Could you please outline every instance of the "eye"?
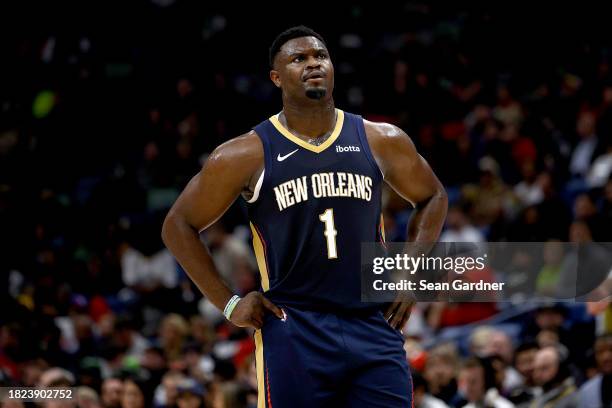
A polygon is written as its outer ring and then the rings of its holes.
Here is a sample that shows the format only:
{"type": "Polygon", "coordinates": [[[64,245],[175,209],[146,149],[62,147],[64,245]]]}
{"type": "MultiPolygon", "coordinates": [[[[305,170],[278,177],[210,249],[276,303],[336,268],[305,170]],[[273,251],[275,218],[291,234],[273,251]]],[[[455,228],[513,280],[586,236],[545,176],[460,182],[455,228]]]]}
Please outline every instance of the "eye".
{"type": "Polygon", "coordinates": [[[318,59],[324,60],[327,59],[327,55],[324,53],[319,54],[318,57],[317,55],[318,59]]]}
{"type": "Polygon", "coordinates": [[[299,55],[295,57],[294,57],[292,61],[293,62],[295,63],[302,62],[304,59],[303,55],[299,55]]]}

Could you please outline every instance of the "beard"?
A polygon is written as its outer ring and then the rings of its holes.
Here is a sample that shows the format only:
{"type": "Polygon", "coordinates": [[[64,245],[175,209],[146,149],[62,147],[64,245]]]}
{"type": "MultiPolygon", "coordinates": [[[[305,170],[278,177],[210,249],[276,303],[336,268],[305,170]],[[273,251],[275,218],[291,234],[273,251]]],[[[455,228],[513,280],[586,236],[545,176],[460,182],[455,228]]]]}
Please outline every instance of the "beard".
{"type": "Polygon", "coordinates": [[[306,96],[311,99],[315,100],[319,100],[323,98],[326,94],[326,89],[322,88],[315,88],[313,89],[307,89],[306,92],[306,96]]]}

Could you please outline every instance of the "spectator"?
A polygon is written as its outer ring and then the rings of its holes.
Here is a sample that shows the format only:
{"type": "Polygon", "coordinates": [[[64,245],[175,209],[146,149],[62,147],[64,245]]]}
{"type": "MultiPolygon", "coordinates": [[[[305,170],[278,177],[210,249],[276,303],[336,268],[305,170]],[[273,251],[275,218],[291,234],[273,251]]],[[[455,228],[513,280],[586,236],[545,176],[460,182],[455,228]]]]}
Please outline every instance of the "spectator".
{"type": "Polygon", "coordinates": [[[499,85],[497,91],[497,104],[493,111],[493,116],[505,125],[512,125],[517,126],[521,124],[523,117],[522,108],[518,102],[513,98],[507,85],[499,85]]]}
{"type": "Polygon", "coordinates": [[[237,376],[240,388],[241,388],[245,396],[247,406],[253,406],[257,405],[258,398],[257,391],[257,369],[254,356],[245,359],[239,368],[237,376]]]}
{"type": "Polygon", "coordinates": [[[95,390],[89,387],[81,386],[76,389],[76,396],[77,404],[79,408],[103,408],[100,402],[99,397],[95,390]]]}
{"type": "Polygon", "coordinates": [[[190,378],[186,378],[178,385],[177,404],[178,408],[205,408],[205,392],[204,387],[195,380],[190,378]]]}
{"type": "Polygon", "coordinates": [[[150,257],[145,257],[142,253],[127,245],[122,250],[121,260],[123,281],[126,286],[134,288],[137,292],[151,292],[161,287],[166,288],[174,288],[178,283],[176,268],[174,259],[168,250],[164,249],[150,257]]]}
{"type": "Polygon", "coordinates": [[[147,406],[145,399],[145,395],[141,386],[134,379],[129,378],[124,381],[123,387],[123,391],[121,401],[121,408],[143,408],[147,406]]]}
{"type": "Polygon", "coordinates": [[[458,364],[458,358],[456,349],[450,344],[445,344],[436,347],[429,351],[425,366],[424,376],[429,386],[430,393],[435,397],[442,400],[449,405],[458,398],[457,391],[457,383],[456,379],[458,364]]]}
{"type": "Polygon", "coordinates": [[[556,293],[559,282],[564,253],[564,245],[558,241],[549,241],[544,244],[543,255],[544,264],[540,270],[536,282],[536,290],[538,294],[553,297],[556,293]]]}
{"type": "Polygon", "coordinates": [[[470,223],[467,217],[460,207],[454,206],[449,209],[447,217],[447,228],[441,235],[439,241],[442,242],[484,242],[484,237],[481,232],[470,223]]]}
{"type": "Polygon", "coordinates": [[[212,345],[215,340],[215,334],[209,322],[201,316],[195,315],[190,318],[190,330],[193,340],[199,346],[201,351],[208,352],[212,349],[212,345]]]}
{"type": "Polygon", "coordinates": [[[187,337],[189,333],[189,327],[187,321],[181,316],[177,314],[168,314],[162,321],[159,328],[160,345],[168,359],[172,360],[180,357],[187,337]]]}
{"type": "Polygon", "coordinates": [[[544,197],[544,193],[542,188],[541,181],[537,174],[534,161],[524,161],[521,165],[520,171],[522,179],[514,188],[514,192],[522,207],[536,205],[543,201],[544,197]]]}
{"type": "Polygon", "coordinates": [[[483,157],[479,162],[480,177],[478,185],[468,185],[464,187],[463,195],[467,199],[471,206],[472,212],[471,217],[474,221],[477,227],[484,227],[489,226],[499,221],[504,215],[505,211],[511,208],[512,200],[508,187],[504,182],[500,176],[499,164],[491,157],[483,157]]]}
{"type": "Polygon", "coordinates": [[[22,382],[24,386],[30,387],[34,387],[38,383],[43,372],[48,368],[49,368],[45,361],[40,359],[39,359],[24,363],[22,370],[22,382]]]}
{"type": "Polygon", "coordinates": [[[604,187],[604,186],[612,174],[612,137],[607,142],[607,146],[604,153],[596,158],[591,166],[586,178],[587,186],[592,189],[604,187]]]}
{"type": "Polygon", "coordinates": [[[538,351],[535,357],[534,366],[534,382],[542,388],[542,394],[534,399],[531,403],[529,407],[538,408],[552,406],[560,408],[578,408],[579,404],[576,386],[565,361],[563,361],[558,350],[553,347],[545,347],[538,351]]]}
{"type": "Polygon", "coordinates": [[[428,393],[428,385],[424,378],[420,374],[416,372],[412,372],[413,394],[414,408],[448,408],[448,405],[441,400],[434,397],[428,393]]]}
{"type": "Polygon", "coordinates": [[[498,386],[499,391],[504,395],[508,395],[515,389],[519,387],[523,384],[523,380],[518,372],[512,365],[514,357],[514,348],[512,340],[508,334],[501,330],[494,330],[490,338],[490,349],[485,352],[483,356],[488,357],[497,357],[499,360],[492,360],[494,367],[499,372],[500,380],[498,386]]]}
{"type": "Polygon", "coordinates": [[[528,324],[522,336],[524,338],[533,339],[539,344],[540,348],[547,346],[554,346],[572,362],[579,361],[584,357],[581,351],[587,349],[593,342],[590,332],[593,329],[587,324],[572,323],[568,315],[569,312],[563,303],[557,303],[551,302],[541,304],[535,312],[533,325],[528,324]],[[583,332],[583,336],[576,336],[572,334],[576,330],[583,332]]]}
{"type": "Polygon", "coordinates": [[[514,366],[523,379],[523,384],[519,387],[515,389],[509,394],[508,399],[516,405],[525,404],[534,399],[537,393],[537,389],[534,380],[534,363],[536,354],[539,349],[537,344],[534,342],[526,342],[519,345],[515,351],[514,366]]]}
{"type": "Polygon", "coordinates": [[[154,395],[154,407],[159,408],[170,408],[176,406],[178,394],[179,394],[178,387],[186,378],[182,372],[170,371],[161,378],[161,383],[157,388],[154,395]]]}
{"type": "Polygon", "coordinates": [[[166,372],[168,368],[168,363],[164,353],[163,349],[157,346],[151,346],[146,349],[142,357],[139,361],[139,366],[144,369],[148,372],[152,380],[157,381],[161,381],[163,376],[166,372]]]}
{"type": "Polygon", "coordinates": [[[467,408],[473,408],[481,406],[499,408],[506,408],[513,407],[513,404],[501,396],[495,385],[495,372],[489,360],[475,357],[471,357],[464,361],[459,372],[459,390],[468,402],[464,407],[467,408]]]}
{"type": "Polygon", "coordinates": [[[121,379],[115,377],[111,377],[104,380],[101,387],[101,403],[104,408],[121,408],[121,400],[123,392],[123,383],[121,379]]]}
{"type": "Polygon", "coordinates": [[[522,209],[514,220],[509,224],[507,235],[510,240],[516,242],[521,242],[542,241],[546,239],[546,234],[548,230],[544,229],[542,225],[544,215],[538,206],[529,206],[522,209]]]}
{"type": "Polygon", "coordinates": [[[594,153],[598,143],[598,139],[595,133],[596,127],[596,120],[595,115],[591,112],[586,111],[579,114],[576,126],[576,131],[579,137],[579,142],[575,147],[571,157],[570,167],[569,167],[572,174],[579,177],[584,177],[590,168],[594,153]]]}
{"type": "Polygon", "coordinates": [[[245,243],[227,231],[223,223],[218,222],[206,230],[205,239],[211,252],[216,265],[219,265],[219,272],[226,281],[238,283],[236,274],[246,269],[252,276],[256,266],[256,262],[250,250],[245,243]]]}
{"type": "Polygon", "coordinates": [[[483,325],[473,330],[469,338],[469,352],[476,356],[482,357],[486,355],[490,355],[490,340],[495,330],[493,327],[483,325]]]}
{"type": "Polygon", "coordinates": [[[589,194],[584,193],[579,195],[578,195],[574,201],[574,214],[575,220],[581,221],[588,222],[597,215],[597,209],[594,203],[589,194]]]}
{"type": "Polygon", "coordinates": [[[595,357],[599,371],[599,374],[592,378],[584,384],[582,386],[579,391],[580,401],[580,407],[585,408],[608,407],[612,407],[612,334],[609,333],[601,335],[596,339],[594,347],[595,357]]]}
{"type": "Polygon", "coordinates": [[[145,352],[150,345],[144,336],[138,332],[135,319],[132,315],[121,315],[114,324],[114,330],[112,334],[111,344],[121,350],[125,350],[125,356],[140,361],[143,357],[145,352]]]}
{"type": "Polygon", "coordinates": [[[43,388],[48,387],[67,387],[75,385],[76,380],[73,374],[66,370],[58,367],[54,367],[47,370],[42,374],[38,382],[38,386],[43,388]]]}

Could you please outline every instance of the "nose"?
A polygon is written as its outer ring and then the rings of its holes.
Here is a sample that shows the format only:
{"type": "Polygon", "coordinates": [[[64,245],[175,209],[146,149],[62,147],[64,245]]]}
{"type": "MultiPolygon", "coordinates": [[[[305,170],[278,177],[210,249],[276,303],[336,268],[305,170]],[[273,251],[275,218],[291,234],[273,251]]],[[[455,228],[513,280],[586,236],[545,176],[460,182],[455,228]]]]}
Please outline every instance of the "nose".
{"type": "Polygon", "coordinates": [[[314,56],[309,56],[307,62],[307,67],[310,68],[317,68],[321,66],[321,61],[317,58],[314,56]]]}

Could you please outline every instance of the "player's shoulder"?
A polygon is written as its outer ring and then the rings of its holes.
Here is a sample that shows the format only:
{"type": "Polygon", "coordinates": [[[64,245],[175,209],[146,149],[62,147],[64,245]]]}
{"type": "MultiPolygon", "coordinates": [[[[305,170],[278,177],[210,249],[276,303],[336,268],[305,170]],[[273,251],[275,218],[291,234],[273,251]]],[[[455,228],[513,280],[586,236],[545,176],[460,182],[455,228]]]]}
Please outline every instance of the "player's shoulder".
{"type": "Polygon", "coordinates": [[[262,143],[256,132],[253,130],[231,139],[218,146],[207,158],[203,171],[214,176],[230,179],[237,179],[241,183],[248,186],[264,165],[264,151],[262,143]]]}
{"type": "Polygon", "coordinates": [[[402,129],[395,125],[383,122],[374,122],[364,119],[363,121],[367,139],[370,146],[374,150],[391,147],[398,144],[410,143],[411,142],[409,137],[402,129]]]}
{"type": "Polygon", "coordinates": [[[239,163],[244,166],[252,162],[262,162],[264,155],[263,144],[254,129],[248,132],[231,139],[218,146],[209,156],[209,160],[225,162],[234,162],[239,163]]]}
{"type": "Polygon", "coordinates": [[[406,137],[405,132],[399,127],[389,123],[383,122],[375,122],[363,119],[365,129],[367,134],[376,137],[385,138],[406,137]]]}

